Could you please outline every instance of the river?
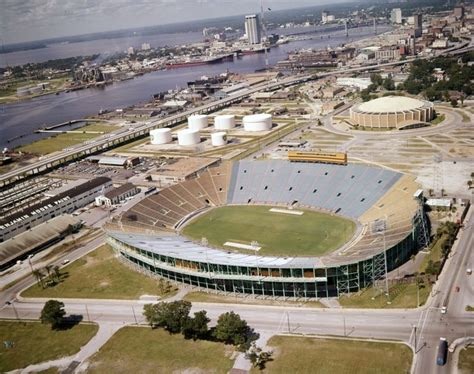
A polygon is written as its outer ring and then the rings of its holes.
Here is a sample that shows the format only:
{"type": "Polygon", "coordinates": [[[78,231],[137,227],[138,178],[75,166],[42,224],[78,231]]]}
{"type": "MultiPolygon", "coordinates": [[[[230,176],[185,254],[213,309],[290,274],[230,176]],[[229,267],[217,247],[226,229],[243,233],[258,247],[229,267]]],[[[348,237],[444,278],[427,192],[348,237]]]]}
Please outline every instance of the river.
{"type": "MultiPolygon", "coordinates": [[[[199,78],[203,75],[212,76],[219,74],[228,70],[235,73],[248,73],[265,67],[265,54],[256,54],[236,58],[231,62],[193,67],[158,71],[141,76],[134,79],[116,83],[100,88],[94,88],[54,95],[47,95],[24,101],[0,106],[0,147],[14,147],[32,142],[49,135],[33,133],[38,129],[45,126],[82,118],[96,114],[102,109],[114,109],[132,105],[150,100],[153,94],[178,87],[185,87],[186,82],[199,78]],[[16,139],[8,143],[11,138],[16,139]]],[[[352,30],[349,39],[345,38],[344,31],[331,32],[331,37],[322,39],[318,36],[311,40],[298,41],[282,45],[271,49],[268,56],[270,66],[286,58],[288,52],[302,48],[323,48],[327,46],[337,46],[352,40],[356,40],[368,37],[373,33],[372,28],[366,27],[352,30]]],[[[380,33],[389,30],[388,26],[377,29],[380,33]]],[[[28,53],[42,53],[41,50],[33,50],[28,53]]],[[[89,49],[82,54],[96,53],[89,49]]]]}

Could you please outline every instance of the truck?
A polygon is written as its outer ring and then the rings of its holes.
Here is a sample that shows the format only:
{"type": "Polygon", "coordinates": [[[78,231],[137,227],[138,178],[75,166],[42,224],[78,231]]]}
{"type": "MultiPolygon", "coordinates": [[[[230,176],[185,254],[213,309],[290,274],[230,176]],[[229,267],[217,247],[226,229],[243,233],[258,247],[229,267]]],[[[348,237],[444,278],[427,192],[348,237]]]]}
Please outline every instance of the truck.
{"type": "Polygon", "coordinates": [[[437,354],[436,359],[436,364],[440,366],[442,366],[446,364],[447,357],[448,351],[448,343],[445,337],[440,337],[440,341],[439,341],[437,354]]]}

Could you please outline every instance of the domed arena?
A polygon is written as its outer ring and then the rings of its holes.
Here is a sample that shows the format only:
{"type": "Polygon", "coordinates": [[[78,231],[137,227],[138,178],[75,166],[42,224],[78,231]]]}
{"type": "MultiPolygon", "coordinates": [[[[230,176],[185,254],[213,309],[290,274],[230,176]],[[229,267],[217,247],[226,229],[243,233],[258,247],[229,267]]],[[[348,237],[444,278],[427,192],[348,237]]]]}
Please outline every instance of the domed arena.
{"type": "Polygon", "coordinates": [[[350,109],[350,119],[353,124],[364,128],[387,129],[393,128],[400,129],[412,127],[419,125],[427,124],[434,118],[434,107],[431,102],[402,96],[388,96],[375,99],[358,105],[350,109]]]}
{"type": "Polygon", "coordinates": [[[109,243],[123,260],[140,270],[178,282],[208,290],[275,297],[315,298],[330,297],[361,290],[410,259],[418,250],[420,237],[426,229],[421,206],[415,194],[419,187],[412,176],[380,168],[356,164],[340,165],[292,162],[282,160],[260,161],[223,162],[208,168],[193,178],[151,194],[106,225],[109,243]]]}

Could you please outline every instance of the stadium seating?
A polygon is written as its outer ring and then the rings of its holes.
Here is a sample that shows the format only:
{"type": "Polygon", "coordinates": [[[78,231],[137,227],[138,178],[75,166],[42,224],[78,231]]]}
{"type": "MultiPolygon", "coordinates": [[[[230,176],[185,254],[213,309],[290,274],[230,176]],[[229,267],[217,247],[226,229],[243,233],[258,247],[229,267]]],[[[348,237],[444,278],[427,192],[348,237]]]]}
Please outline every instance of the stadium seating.
{"type": "Polygon", "coordinates": [[[344,166],[336,165],[301,163],[292,163],[281,160],[271,161],[257,161],[223,162],[219,165],[207,169],[194,178],[162,190],[144,199],[122,215],[118,223],[121,228],[129,227],[134,231],[174,231],[178,224],[195,212],[208,207],[224,205],[244,205],[248,204],[281,205],[320,210],[342,215],[355,220],[359,223],[358,236],[345,246],[324,257],[328,264],[339,261],[343,258],[356,260],[380,249],[384,240],[387,247],[394,245],[410,234],[413,226],[413,215],[418,206],[412,196],[418,187],[413,177],[385,169],[353,164],[344,166]],[[384,227],[385,237],[380,234],[375,227],[380,224],[384,227]]]}

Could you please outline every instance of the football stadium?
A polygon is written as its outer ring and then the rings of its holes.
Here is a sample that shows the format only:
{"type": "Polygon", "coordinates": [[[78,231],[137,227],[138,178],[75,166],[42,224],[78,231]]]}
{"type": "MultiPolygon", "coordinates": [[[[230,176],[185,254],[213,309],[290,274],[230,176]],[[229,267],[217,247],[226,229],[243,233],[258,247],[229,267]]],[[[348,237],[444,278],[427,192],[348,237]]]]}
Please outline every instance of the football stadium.
{"type": "Polygon", "coordinates": [[[124,261],[145,272],[203,289],[237,294],[262,295],[272,297],[320,298],[355,292],[371,285],[411,258],[427,240],[428,231],[419,195],[419,187],[412,176],[381,168],[357,164],[326,164],[280,160],[225,162],[209,167],[193,178],[151,194],[115,219],[107,225],[108,242],[124,261]]]}

